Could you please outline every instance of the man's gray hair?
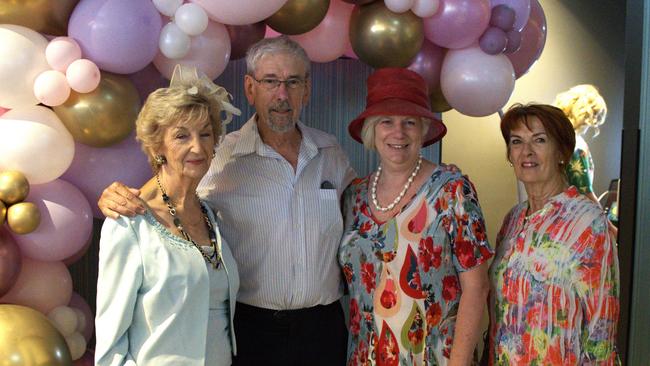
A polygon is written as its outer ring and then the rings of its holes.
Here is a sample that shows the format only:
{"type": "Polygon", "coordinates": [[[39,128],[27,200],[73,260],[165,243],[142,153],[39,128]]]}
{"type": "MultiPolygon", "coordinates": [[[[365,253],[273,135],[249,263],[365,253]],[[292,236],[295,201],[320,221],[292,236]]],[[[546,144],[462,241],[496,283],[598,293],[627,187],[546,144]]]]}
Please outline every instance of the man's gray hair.
{"type": "Polygon", "coordinates": [[[284,35],[272,38],[265,38],[252,45],[248,50],[246,56],[247,74],[254,75],[258,61],[265,55],[279,53],[288,54],[297,58],[305,65],[306,77],[309,77],[310,73],[310,61],[304,49],[296,42],[284,35]]]}

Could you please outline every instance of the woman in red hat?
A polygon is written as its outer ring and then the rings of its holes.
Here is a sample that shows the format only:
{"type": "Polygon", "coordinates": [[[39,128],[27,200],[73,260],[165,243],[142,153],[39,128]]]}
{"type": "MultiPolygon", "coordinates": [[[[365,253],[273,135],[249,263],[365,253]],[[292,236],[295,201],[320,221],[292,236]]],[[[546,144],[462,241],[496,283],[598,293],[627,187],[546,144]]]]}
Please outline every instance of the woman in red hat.
{"type": "Polygon", "coordinates": [[[487,242],[485,224],[473,185],[457,168],[424,160],[420,152],[421,148],[439,140],[446,134],[446,128],[430,108],[425,81],[416,73],[406,69],[388,68],[375,71],[367,80],[368,93],[366,110],[349,125],[350,136],[379,154],[380,164],[375,172],[352,183],[344,194],[345,231],[339,251],[339,257],[350,293],[350,330],[348,352],[348,365],[467,365],[471,363],[474,350],[481,333],[481,320],[488,292],[487,261],[494,255],[487,242]]]}

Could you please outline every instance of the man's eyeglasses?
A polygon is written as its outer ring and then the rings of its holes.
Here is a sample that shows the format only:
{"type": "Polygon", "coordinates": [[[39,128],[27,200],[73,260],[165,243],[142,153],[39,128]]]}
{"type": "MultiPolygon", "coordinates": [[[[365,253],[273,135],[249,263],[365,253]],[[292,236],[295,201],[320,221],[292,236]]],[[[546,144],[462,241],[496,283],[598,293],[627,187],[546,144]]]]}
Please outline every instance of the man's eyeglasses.
{"type": "Polygon", "coordinates": [[[280,84],[284,83],[287,89],[297,89],[301,87],[305,82],[305,80],[298,78],[291,78],[284,80],[279,79],[275,78],[263,78],[259,80],[252,77],[255,81],[261,84],[261,86],[268,90],[274,90],[278,88],[280,84]]]}

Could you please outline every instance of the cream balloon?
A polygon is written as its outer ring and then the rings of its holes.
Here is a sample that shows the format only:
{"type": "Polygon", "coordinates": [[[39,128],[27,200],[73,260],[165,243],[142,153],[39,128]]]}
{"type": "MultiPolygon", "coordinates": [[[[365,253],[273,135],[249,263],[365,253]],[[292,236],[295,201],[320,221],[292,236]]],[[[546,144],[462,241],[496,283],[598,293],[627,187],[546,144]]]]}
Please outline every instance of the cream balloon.
{"type": "Polygon", "coordinates": [[[384,0],[385,6],[390,10],[393,12],[398,13],[402,13],[407,11],[410,10],[413,5],[414,1],[415,0],[384,0]]]}
{"type": "Polygon", "coordinates": [[[63,133],[59,128],[54,128],[38,121],[7,119],[2,118],[0,122],[0,136],[4,136],[0,148],[0,170],[16,170],[22,172],[31,184],[39,184],[46,183],[55,179],[62,175],[70,165],[74,156],[75,147],[70,132],[63,133]]]}
{"type": "Polygon", "coordinates": [[[153,4],[160,13],[166,16],[170,17],[174,16],[176,10],[180,7],[184,0],[153,0],[153,4]]]}
{"type": "Polygon", "coordinates": [[[70,351],[71,359],[74,361],[82,357],[86,350],[87,343],[83,335],[79,332],[75,332],[67,336],[65,336],[65,340],[68,347],[70,351]]]}
{"type": "Polygon", "coordinates": [[[80,46],[73,38],[67,37],[58,37],[50,41],[50,42],[46,48],[45,53],[47,62],[53,69],[61,72],[65,72],[67,68],[72,62],[81,58],[82,54],[80,46]]]}
{"type": "Polygon", "coordinates": [[[426,18],[434,15],[438,11],[440,3],[440,0],[414,0],[411,10],[414,14],[422,18],[426,18]]]}
{"type": "Polygon", "coordinates": [[[50,311],[47,315],[48,318],[61,334],[65,337],[67,337],[77,331],[78,325],[78,319],[77,312],[73,308],[66,306],[58,306],[50,311]]]}
{"type": "Polygon", "coordinates": [[[62,104],[67,100],[70,95],[70,87],[65,76],[62,72],[54,70],[48,70],[41,73],[34,82],[34,94],[40,103],[49,106],[57,106],[62,104]]]}
{"type": "Polygon", "coordinates": [[[87,93],[91,92],[97,88],[100,82],[101,78],[100,70],[94,62],[86,59],[79,59],[70,64],[66,71],[66,79],[71,89],[79,93],[87,93]]]}
{"type": "Polygon", "coordinates": [[[34,81],[39,74],[50,69],[45,57],[45,52],[48,42],[42,35],[30,29],[21,26],[6,24],[2,24],[0,28],[0,72],[0,106],[11,109],[23,106],[35,105],[39,103],[33,91],[34,81]]]}
{"type": "Polygon", "coordinates": [[[170,59],[178,59],[184,57],[189,52],[191,44],[190,37],[178,27],[177,23],[171,22],[163,27],[160,34],[159,45],[160,52],[166,57],[170,59]]]}
{"type": "Polygon", "coordinates": [[[37,122],[55,129],[63,134],[71,136],[70,133],[62,122],[52,109],[39,105],[23,107],[11,110],[0,116],[0,119],[9,119],[30,121],[37,122]]]}
{"type": "Polygon", "coordinates": [[[193,36],[197,36],[204,32],[208,25],[208,21],[209,21],[207,13],[198,5],[191,3],[187,3],[179,7],[176,11],[174,17],[174,21],[181,30],[188,35],[193,36]]]}
{"type": "Polygon", "coordinates": [[[263,20],[269,17],[281,8],[288,0],[247,0],[243,1],[223,0],[191,0],[191,2],[198,4],[205,10],[210,18],[219,23],[233,25],[242,25],[255,23],[263,20]]]}

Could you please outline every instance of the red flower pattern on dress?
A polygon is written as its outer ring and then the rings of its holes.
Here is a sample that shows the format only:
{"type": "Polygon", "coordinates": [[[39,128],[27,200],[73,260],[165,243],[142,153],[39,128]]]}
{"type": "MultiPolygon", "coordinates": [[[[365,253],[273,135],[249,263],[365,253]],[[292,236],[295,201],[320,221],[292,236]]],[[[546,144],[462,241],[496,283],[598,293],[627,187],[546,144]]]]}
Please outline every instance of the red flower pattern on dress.
{"type": "Polygon", "coordinates": [[[353,298],[350,302],[349,312],[350,322],[350,333],[355,336],[359,334],[360,328],[361,315],[359,311],[359,308],[357,300],[353,298]]]}
{"type": "Polygon", "coordinates": [[[449,301],[456,299],[460,291],[459,286],[458,278],[455,276],[447,276],[443,278],[443,288],[442,295],[444,300],[449,301]]]}
{"type": "Polygon", "coordinates": [[[369,262],[364,262],[361,266],[361,273],[362,281],[365,287],[367,293],[371,293],[375,289],[376,285],[375,279],[376,277],[374,270],[374,264],[369,262]]]}
{"type": "Polygon", "coordinates": [[[455,253],[457,258],[459,262],[463,268],[473,268],[477,263],[476,257],[474,251],[474,245],[466,239],[462,238],[456,241],[455,248],[455,253]]]}

